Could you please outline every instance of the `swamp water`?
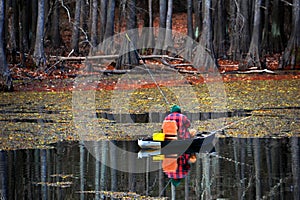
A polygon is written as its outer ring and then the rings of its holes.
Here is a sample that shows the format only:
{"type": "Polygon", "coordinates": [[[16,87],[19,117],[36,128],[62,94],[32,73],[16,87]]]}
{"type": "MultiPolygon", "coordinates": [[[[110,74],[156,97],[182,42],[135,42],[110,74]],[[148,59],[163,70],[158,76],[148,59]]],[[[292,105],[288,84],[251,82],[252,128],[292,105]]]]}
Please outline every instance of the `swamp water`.
{"type": "Polygon", "coordinates": [[[0,191],[1,199],[121,199],[126,197],[130,199],[140,199],[150,197],[167,197],[175,199],[299,199],[299,183],[300,179],[299,168],[299,137],[277,139],[256,139],[220,138],[211,153],[197,153],[177,155],[164,155],[157,152],[140,152],[136,142],[104,141],[97,142],[61,143],[54,144],[45,149],[36,149],[5,151],[0,151],[0,191]],[[171,164],[168,168],[165,163],[173,159],[177,160],[177,169],[172,169],[171,164]]]}

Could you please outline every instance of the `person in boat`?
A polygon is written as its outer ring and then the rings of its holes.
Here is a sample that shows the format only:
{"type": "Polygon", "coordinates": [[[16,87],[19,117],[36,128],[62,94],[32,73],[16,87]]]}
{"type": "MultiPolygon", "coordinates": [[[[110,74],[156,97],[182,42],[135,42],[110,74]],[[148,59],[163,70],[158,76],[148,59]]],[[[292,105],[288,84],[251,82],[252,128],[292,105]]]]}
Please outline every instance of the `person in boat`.
{"type": "Polygon", "coordinates": [[[170,111],[171,113],[165,117],[164,121],[169,120],[173,121],[172,120],[176,121],[177,129],[177,137],[179,140],[191,138],[191,134],[189,131],[189,129],[191,125],[190,120],[185,115],[181,113],[181,109],[180,106],[176,105],[173,105],[170,111]]]}

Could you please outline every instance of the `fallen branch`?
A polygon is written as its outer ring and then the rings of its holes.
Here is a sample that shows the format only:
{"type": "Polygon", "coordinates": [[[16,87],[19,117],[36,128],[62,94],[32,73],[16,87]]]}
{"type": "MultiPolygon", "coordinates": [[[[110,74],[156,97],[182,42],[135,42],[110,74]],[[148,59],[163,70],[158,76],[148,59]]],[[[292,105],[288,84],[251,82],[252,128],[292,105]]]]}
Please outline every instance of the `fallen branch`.
{"type": "Polygon", "coordinates": [[[264,70],[257,70],[243,71],[238,71],[237,73],[243,74],[258,73],[264,73],[277,74],[275,72],[267,69],[262,69],[264,70]]]}

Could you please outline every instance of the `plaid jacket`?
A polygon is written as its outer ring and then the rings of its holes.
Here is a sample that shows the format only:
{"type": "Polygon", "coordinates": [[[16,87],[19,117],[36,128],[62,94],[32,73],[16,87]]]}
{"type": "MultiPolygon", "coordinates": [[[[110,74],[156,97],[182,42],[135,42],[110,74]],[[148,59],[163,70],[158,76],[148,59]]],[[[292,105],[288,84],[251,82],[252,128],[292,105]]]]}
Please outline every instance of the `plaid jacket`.
{"type": "Polygon", "coordinates": [[[190,164],[188,162],[190,155],[188,154],[183,154],[177,158],[177,162],[178,166],[176,170],[176,172],[165,172],[168,177],[168,178],[179,179],[185,178],[188,173],[189,173],[191,165],[190,167],[190,164]]]}
{"type": "Polygon", "coordinates": [[[164,119],[167,120],[175,120],[178,128],[178,139],[186,139],[191,137],[190,132],[189,134],[188,128],[189,128],[191,124],[190,125],[190,120],[184,115],[180,113],[176,112],[170,114],[164,119]]]}

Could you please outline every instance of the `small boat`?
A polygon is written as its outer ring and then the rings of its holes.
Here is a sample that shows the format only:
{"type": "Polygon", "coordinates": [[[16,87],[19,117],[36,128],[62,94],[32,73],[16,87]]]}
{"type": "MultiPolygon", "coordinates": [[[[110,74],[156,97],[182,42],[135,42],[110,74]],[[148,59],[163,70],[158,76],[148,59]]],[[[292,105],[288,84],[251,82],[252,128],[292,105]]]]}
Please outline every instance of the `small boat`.
{"type": "Polygon", "coordinates": [[[215,136],[216,132],[206,132],[204,133],[198,134],[193,138],[188,139],[184,140],[172,140],[158,141],[154,141],[151,139],[139,139],[138,142],[138,146],[142,149],[159,149],[163,152],[170,152],[174,151],[179,152],[195,151],[204,153],[205,152],[209,152],[213,149],[216,142],[216,140],[215,136]]]}

